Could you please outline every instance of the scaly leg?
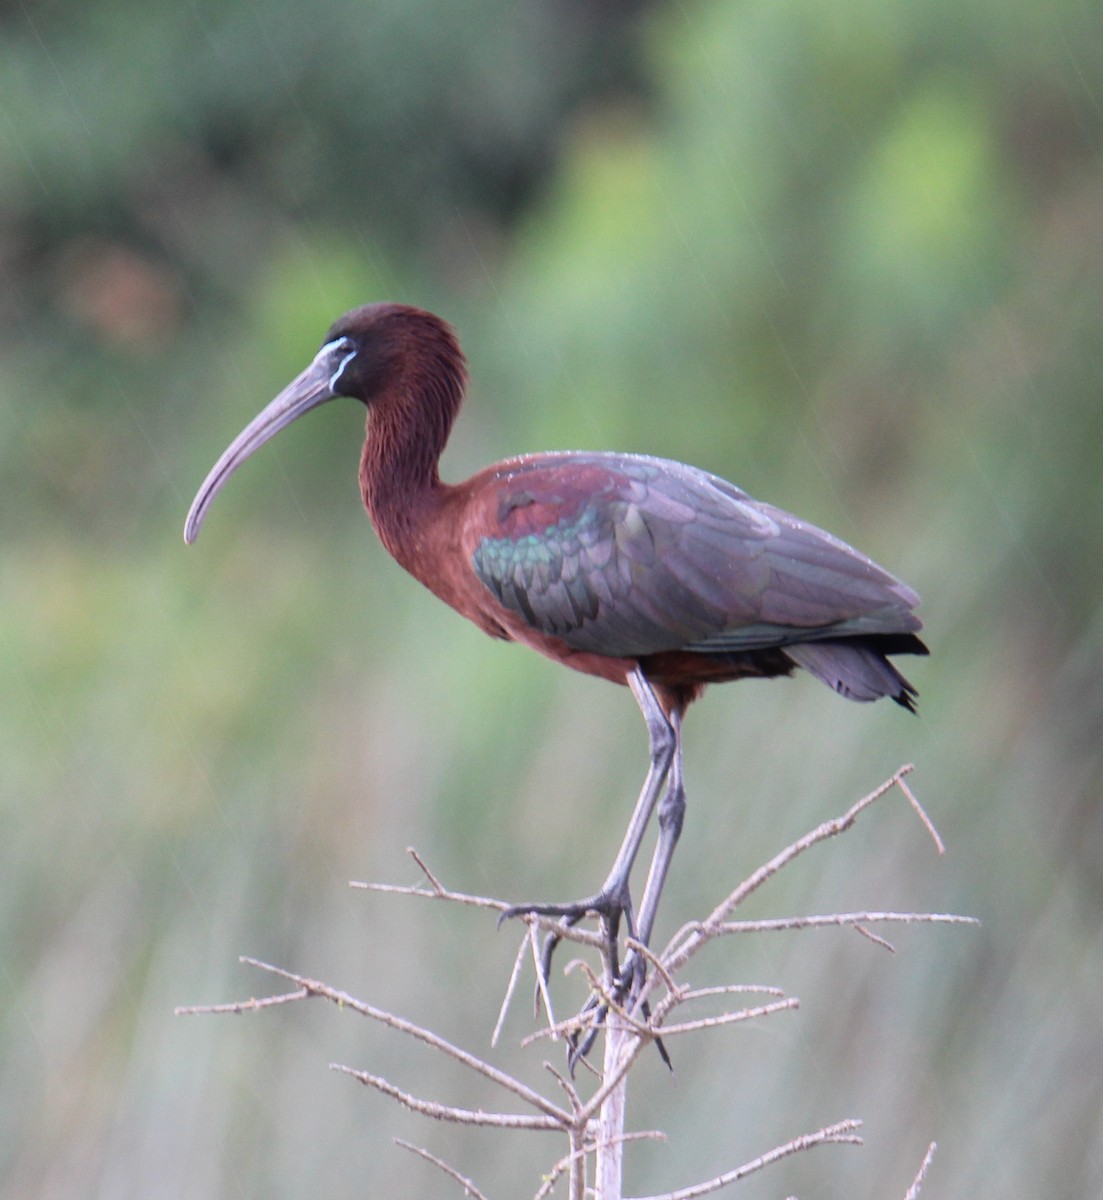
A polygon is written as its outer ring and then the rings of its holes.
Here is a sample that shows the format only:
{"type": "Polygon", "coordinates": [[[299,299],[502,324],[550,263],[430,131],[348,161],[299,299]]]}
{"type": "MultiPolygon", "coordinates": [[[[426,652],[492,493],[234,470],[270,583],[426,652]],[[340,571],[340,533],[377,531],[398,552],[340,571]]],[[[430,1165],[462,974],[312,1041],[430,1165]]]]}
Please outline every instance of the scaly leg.
{"type": "MultiPolygon", "coordinates": [[[[682,763],[681,727],[682,709],[676,708],[671,711],[670,724],[675,736],[675,747],[667,775],[667,789],[658,807],[659,835],[649,870],[634,936],[642,944],[649,945],[665,881],[682,827],[685,810],[685,798],[682,763]]],[[[622,971],[617,969],[615,959],[607,959],[607,985],[619,1001],[630,1000],[642,985],[646,969],[643,957],[633,949],[626,957],[622,971]]],[[[605,1007],[595,996],[591,996],[582,1013],[597,1012],[587,1032],[572,1038],[568,1061],[572,1074],[577,1063],[589,1053],[605,1016],[605,1007]]],[[[665,1064],[672,1070],[672,1064],[662,1040],[658,1038],[656,1045],[665,1064]]],[[[649,1015],[649,1007],[645,1001],[641,1011],[645,1021],[649,1015]]]]}
{"type": "MultiPolygon", "coordinates": [[[[502,919],[530,913],[562,917],[564,928],[574,925],[589,912],[602,917],[607,939],[612,943],[612,972],[616,976],[615,951],[616,933],[621,916],[625,916],[629,935],[637,936],[629,886],[629,878],[648,824],[678,751],[679,739],[675,726],[667,719],[651,685],[638,665],[629,673],[627,681],[640,707],[647,725],[650,751],[650,762],[646,778],[621,846],[607,879],[598,893],[580,901],[565,904],[539,903],[516,905],[504,911],[502,919]]],[[[545,945],[542,964],[546,973],[559,938],[553,933],[545,945]]],[[[652,903],[652,911],[659,901],[657,894],[652,903]]],[[[649,919],[653,924],[653,910],[649,919]]]]}
{"type": "Polygon", "coordinates": [[[639,912],[637,939],[645,945],[649,945],[665,881],[682,828],[686,806],[683,776],[681,732],[682,711],[676,710],[671,715],[670,721],[675,737],[675,746],[668,775],[668,785],[658,810],[659,838],[652,859],[639,912]]]}
{"type": "MultiPolygon", "coordinates": [[[[667,778],[667,788],[658,808],[659,835],[650,866],[639,911],[635,938],[644,945],[649,945],[667,875],[682,828],[686,806],[683,776],[681,730],[682,710],[676,709],[671,712],[670,723],[675,735],[675,748],[667,778]]],[[[641,956],[633,951],[627,956],[618,987],[626,997],[641,984],[645,968],[641,956]]]]}

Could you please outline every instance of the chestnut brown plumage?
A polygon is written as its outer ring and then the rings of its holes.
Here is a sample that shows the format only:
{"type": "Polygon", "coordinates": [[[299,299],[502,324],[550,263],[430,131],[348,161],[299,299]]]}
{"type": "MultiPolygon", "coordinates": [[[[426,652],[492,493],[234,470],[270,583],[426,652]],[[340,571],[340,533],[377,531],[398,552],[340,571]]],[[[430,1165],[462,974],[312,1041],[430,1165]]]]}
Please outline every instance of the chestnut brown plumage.
{"type": "Polygon", "coordinates": [[[712,475],[677,462],[637,455],[583,452],[532,454],[496,464],[458,486],[441,483],[437,465],[464,395],[465,360],[451,327],[428,311],[379,303],[353,310],[334,322],[313,362],[230,444],[198,492],[185,524],[185,540],[193,542],[214,496],[243,460],[298,416],[340,395],[367,406],[367,429],[359,475],[364,504],[383,545],[419,582],[491,636],[520,642],[576,670],[630,686],[647,722],[651,763],[624,841],[606,881],[595,894],[572,904],[532,904],[513,910],[558,915],[571,924],[589,911],[602,915],[613,934],[622,915],[637,939],[648,941],[684,813],[680,730],[685,709],[707,684],[744,678],[788,675],[799,666],[853,701],[888,697],[913,710],[915,691],[886,656],[924,653],[914,591],[840,540],[712,475]],[[660,833],[637,916],[633,911],[628,879],[647,825],[657,806],[660,833]]]}

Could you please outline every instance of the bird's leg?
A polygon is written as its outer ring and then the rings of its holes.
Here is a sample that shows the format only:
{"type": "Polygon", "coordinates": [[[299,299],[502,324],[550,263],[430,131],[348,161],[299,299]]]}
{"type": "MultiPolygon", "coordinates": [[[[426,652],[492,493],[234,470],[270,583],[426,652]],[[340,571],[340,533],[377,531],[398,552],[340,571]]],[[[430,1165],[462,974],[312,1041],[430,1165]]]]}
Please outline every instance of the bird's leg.
{"type": "Polygon", "coordinates": [[[678,745],[678,737],[641,669],[637,665],[628,676],[627,680],[644,716],[649,736],[650,763],[645,782],[617,856],[599,895],[614,901],[615,909],[628,915],[629,935],[636,936],[635,924],[631,919],[632,910],[629,888],[629,878],[647,827],[672,764],[678,745]]]}
{"type": "MultiPolygon", "coordinates": [[[[685,810],[681,734],[682,710],[674,708],[669,719],[675,738],[675,746],[667,777],[667,789],[658,807],[659,836],[647,877],[633,937],[642,944],[649,945],[665,880],[682,827],[685,810]]],[[[620,1002],[630,998],[642,985],[646,968],[643,957],[636,950],[629,950],[622,969],[618,971],[615,954],[616,941],[614,931],[613,954],[607,960],[607,985],[620,1002]]],[[[583,1014],[596,1010],[596,1015],[586,1031],[572,1037],[568,1059],[572,1075],[578,1062],[588,1055],[605,1017],[606,1007],[592,994],[583,1010],[583,1014]]],[[[656,1039],[657,1048],[667,1068],[673,1069],[671,1060],[661,1039],[656,1039]]],[[[641,1013],[645,1021],[649,1016],[649,1006],[644,1002],[641,1013]]],[[[551,944],[553,934],[546,941],[551,944]]],[[[545,954],[549,953],[546,943],[545,954]]]]}
{"type": "MultiPolygon", "coordinates": [[[[675,708],[669,717],[675,740],[674,749],[667,778],[667,788],[658,808],[659,835],[648,874],[640,907],[635,937],[642,944],[649,945],[665,881],[682,828],[686,806],[683,775],[681,729],[681,711],[675,708]]],[[[631,952],[626,958],[619,986],[626,994],[642,982],[644,963],[639,953],[631,952]]]]}
{"type": "MultiPolygon", "coordinates": [[[[650,763],[645,781],[617,856],[600,891],[584,900],[563,904],[522,904],[505,910],[503,918],[519,915],[536,914],[562,917],[565,928],[574,925],[588,913],[594,913],[605,919],[625,915],[628,935],[635,937],[637,932],[629,889],[629,877],[649,821],[657,803],[678,747],[678,737],[642,670],[637,666],[628,674],[627,681],[640,707],[647,725],[650,749],[650,763]]],[[[552,933],[545,946],[542,962],[546,974],[559,937],[552,933]]],[[[617,928],[612,922],[606,928],[617,928]]]]}

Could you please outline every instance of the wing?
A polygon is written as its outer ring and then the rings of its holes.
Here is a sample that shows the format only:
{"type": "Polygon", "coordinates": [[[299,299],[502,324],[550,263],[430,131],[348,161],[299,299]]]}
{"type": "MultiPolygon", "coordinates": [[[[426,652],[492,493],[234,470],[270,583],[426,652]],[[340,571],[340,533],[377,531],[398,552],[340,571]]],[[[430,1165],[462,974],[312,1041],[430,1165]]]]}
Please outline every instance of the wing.
{"type": "Polygon", "coordinates": [[[630,658],[677,649],[711,653],[726,653],[813,640],[916,630],[921,624],[911,611],[919,599],[909,588],[838,539],[772,506],[761,504],[724,480],[679,463],[640,456],[605,454],[550,454],[515,460],[495,468],[466,537],[476,575],[504,605],[536,629],[559,638],[574,649],[630,658]]]}

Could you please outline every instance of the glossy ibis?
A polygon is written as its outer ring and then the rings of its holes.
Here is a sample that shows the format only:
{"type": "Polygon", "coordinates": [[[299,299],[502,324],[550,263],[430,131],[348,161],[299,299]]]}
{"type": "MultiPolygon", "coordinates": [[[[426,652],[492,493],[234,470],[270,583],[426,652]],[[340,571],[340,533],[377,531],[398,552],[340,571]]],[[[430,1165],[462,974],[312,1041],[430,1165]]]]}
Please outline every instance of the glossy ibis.
{"type": "Polygon", "coordinates": [[[340,395],[363,402],[368,412],[359,476],[363,500],[379,538],[394,558],[432,592],[493,637],[520,642],[579,671],[629,686],[643,713],[650,741],[650,766],[621,848],[600,891],[574,904],[529,904],[510,911],[561,916],[568,925],[590,911],[602,917],[613,947],[621,916],[636,937],[647,943],[684,814],[680,734],[684,711],[707,684],[749,677],[785,676],[799,666],[850,700],[870,701],[887,696],[911,710],[916,691],[887,659],[891,654],[924,654],[914,591],[842,541],[712,475],[678,462],[637,455],[594,452],[554,452],[519,457],[492,466],[459,486],[441,482],[437,464],[465,394],[465,360],[452,328],[429,312],[391,303],[353,309],[334,323],[312,363],[254,419],[224,452],[201,487],[187,517],[184,539],[193,541],[216,493],[247,457],[300,415],[340,395]],[[633,911],[628,877],[656,805],[660,832],[637,916],[633,911]]]}

